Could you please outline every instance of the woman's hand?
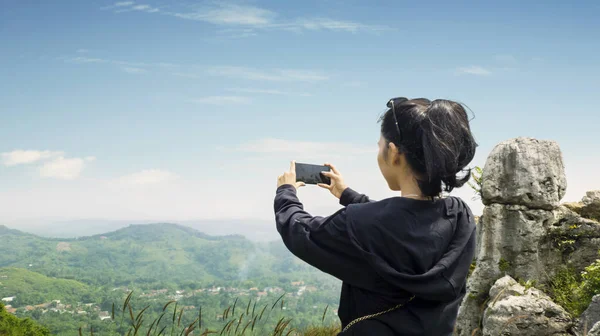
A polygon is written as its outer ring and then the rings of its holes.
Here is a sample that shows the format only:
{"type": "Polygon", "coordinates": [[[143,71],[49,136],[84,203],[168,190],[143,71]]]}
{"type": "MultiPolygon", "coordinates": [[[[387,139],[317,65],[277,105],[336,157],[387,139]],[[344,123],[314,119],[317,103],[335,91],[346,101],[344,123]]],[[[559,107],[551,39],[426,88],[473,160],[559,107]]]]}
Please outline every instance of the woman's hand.
{"type": "Polygon", "coordinates": [[[331,181],[329,185],[321,183],[318,184],[318,186],[329,190],[335,197],[339,199],[344,191],[347,187],[345,183],[341,174],[334,165],[327,163],[324,165],[331,168],[331,171],[322,173],[324,176],[329,177],[331,181]]]}
{"type": "Polygon", "coordinates": [[[305,184],[304,182],[297,182],[296,180],[296,176],[295,161],[292,161],[290,166],[290,170],[286,172],[278,177],[277,186],[278,187],[282,186],[283,185],[289,184],[293,186],[297,189],[306,185],[305,184]]]}

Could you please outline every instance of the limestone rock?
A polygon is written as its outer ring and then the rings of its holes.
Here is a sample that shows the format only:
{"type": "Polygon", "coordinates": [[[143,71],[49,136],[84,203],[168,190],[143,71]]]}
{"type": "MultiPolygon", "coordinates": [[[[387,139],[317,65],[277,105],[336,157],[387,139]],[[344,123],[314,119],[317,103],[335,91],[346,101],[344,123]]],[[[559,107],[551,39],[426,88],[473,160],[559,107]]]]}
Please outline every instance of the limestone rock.
{"type": "Polygon", "coordinates": [[[530,209],[524,206],[495,204],[484,207],[483,220],[478,226],[478,247],[476,267],[467,282],[467,294],[460,307],[457,319],[456,335],[466,336],[471,335],[472,331],[480,327],[479,323],[482,313],[480,307],[487,298],[490,289],[496,280],[506,274],[522,279],[526,279],[540,283],[548,283],[550,270],[561,264],[562,258],[561,252],[552,246],[552,242],[547,239],[547,231],[546,227],[551,225],[555,218],[554,212],[540,209],[530,209]]]}
{"type": "Polygon", "coordinates": [[[596,220],[596,221],[600,221],[600,189],[595,191],[588,191],[585,196],[582,200],[583,206],[580,213],[584,217],[596,220]]]}
{"type": "Polygon", "coordinates": [[[583,198],[581,202],[570,202],[561,205],[576,213],[586,218],[594,220],[600,222],[600,190],[593,191],[588,191],[583,198]]]}
{"type": "MultiPolygon", "coordinates": [[[[547,254],[541,254],[542,259],[551,259],[548,261],[555,262],[549,257],[554,254],[553,249],[560,252],[562,256],[562,260],[556,261],[572,268],[577,272],[583,271],[585,267],[594,262],[598,257],[598,251],[600,248],[600,223],[589,219],[583,218],[565,206],[561,206],[555,212],[555,217],[550,225],[546,227],[547,233],[545,249],[548,249],[547,254]]],[[[553,274],[553,271],[557,266],[546,262],[549,272],[553,274]]]]}
{"type": "Polygon", "coordinates": [[[562,206],[563,206],[574,212],[578,214],[581,214],[581,211],[584,206],[583,203],[577,202],[569,202],[567,203],[563,203],[562,206]]]}
{"type": "Polygon", "coordinates": [[[565,193],[567,184],[561,150],[556,142],[521,137],[503,142],[496,146],[488,157],[483,171],[482,182],[482,200],[485,205],[497,203],[502,204],[514,204],[523,205],[533,209],[542,209],[551,210],[557,207],[565,193]]]}
{"type": "Polygon", "coordinates": [[[482,323],[483,327],[482,332],[484,336],[511,335],[535,336],[554,335],[571,335],[571,329],[573,325],[571,317],[563,308],[556,304],[545,294],[534,288],[525,288],[509,276],[505,276],[497,281],[490,290],[490,300],[485,311],[482,323]]]}
{"type": "Polygon", "coordinates": [[[583,204],[585,205],[589,205],[593,203],[600,202],[600,190],[593,190],[595,191],[590,191],[586,192],[586,196],[582,199],[583,204]]]}
{"type": "MultiPolygon", "coordinates": [[[[596,325],[600,320],[600,295],[595,295],[592,299],[592,301],[588,307],[580,317],[578,328],[582,335],[585,330],[590,330],[589,336],[591,332],[592,327],[596,327],[596,325]]],[[[598,335],[600,336],[600,326],[598,326],[598,335]]]]}
{"type": "Polygon", "coordinates": [[[586,335],[587,336],[600,336],[600,322],[597,322],[586,335]]]}

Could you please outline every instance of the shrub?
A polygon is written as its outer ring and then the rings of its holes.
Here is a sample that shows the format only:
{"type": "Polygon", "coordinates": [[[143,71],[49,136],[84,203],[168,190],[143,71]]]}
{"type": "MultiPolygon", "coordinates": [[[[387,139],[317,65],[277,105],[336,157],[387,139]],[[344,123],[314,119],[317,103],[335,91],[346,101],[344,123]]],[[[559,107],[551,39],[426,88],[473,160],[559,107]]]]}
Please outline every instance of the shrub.
{"type": "Polygon", "coordinates": [[[46,336],[51,334],[48,329],[44,327],[29,319],[20,319],[7,312],[3,304],[0,302],[0,335],[11,336],[46,336]]]}
{"type": "Polygon", "coordinates": [[[590,304],[594,295],[600,294],[600,258],[586,268],[579,276],[572,268],[562,268],[551,281],[551,295],[555,301],[574,317],[578,317],[590,304]]]}

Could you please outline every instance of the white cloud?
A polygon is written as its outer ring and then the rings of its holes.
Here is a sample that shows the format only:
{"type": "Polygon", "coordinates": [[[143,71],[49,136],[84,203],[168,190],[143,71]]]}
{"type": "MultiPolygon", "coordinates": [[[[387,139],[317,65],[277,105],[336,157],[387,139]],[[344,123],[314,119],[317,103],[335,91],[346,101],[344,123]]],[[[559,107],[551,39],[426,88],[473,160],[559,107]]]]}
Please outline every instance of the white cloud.
{"type": "Polygon", "coordinates": [[[328,76],[318,72],[307,70],[278,69],[267,71],[244,67],[228,66],[221,66],[208,69],[208,73],[212,75],[235,78],[239,78],[251,80],[278,81],[290,81],[313,82],[328,80],[328,76]]]}
{"type": "Polygon", "coordinates": [[[40,176],[48,178],[53,178],[67,180],[71,180],[75,179],[79,177],[85,166],[86,161],[92,161],[96,159],[94,157],[78,158],[65,158],[61,156],[52,160],[47,162],[41,166],[39,170],[40,176]]]}
{"type": "Polygon", "coordinates": [[[266,26],[271,23],[276,14],[272,11],[252,6],[244,6],[232,4],[221,4],[218,8],[202,9],[196,11],[185,13],[174,13],[171,15],[184,19],[202,21],[215,24],[228,25],[261,26],[266,26]]]}
{"type": "MultiPolygon", "coordinates": [[[[75,57],[64,57],[58,58],[68,63],[87,64],[106,64],[118,67],[125,72],[137,74],[145,73],[149,71],[147,68],[165,69],[175,69],[181,66],[179,64],[164,62],[135,62],[118,60],[106,58],[92,57],[79,56],[75,57]]],[[[79,49],[78,53],[82,53],[79,49]]]]}
{"type": "Polygon", "coordinates": [[[157,169],[148,169],[150,170],[145,170],[125,176],[120,178],[120,182],[127,184],[142,185],[155,184],[168,182],[177,179],[178,177],[177,175],[168,171],[161,170],[157,169]]]}
{"type": "MultiPolygon", "coordinates": [[[[377,32],[390,29],[389,27],[374,25],[369,25],[350,21],[333,19],[324,17],[310,18],[299,18],[287,20],[277,20],[278,14],[268,9],[249,5],[242,5],[223,2],[216,2],[211,5],[198,6],[194,9],[185,11],[161,11],[161,13],[182,19],[198,21],[225,26],[249,27],[266,30],[284,30],[297,32],[325,30],[355,33],[359,31],[366,31],[377,32]]],[[[136,11],[141,11],[151,13],[159,12],[160,10],[149,5],[143,4],[134,5],[132,1],[114,3],[116,4],[101,9],[112,9],[117,13],[136,11]]],[[[247,31],[229,36],[239,38],[257,35],[254,31],[247,31]]]]}
{"type": "Polygon", "coordinates": [[[286,154],[300,156],[313,156],[352,155],[375,154],[378,150],[376,146],[371,147],[367,146],[354,145],[350,143],[322,142],[294,141],[282,139],[270,138],[264,138],[237,146],[236,150],[245,152],[263,154],[286,154]]]}
{"type": "Polygon", "coordinates": [[[216,105],[244,104],[248,104],[252,102],[248,97],[238,96],[209,96],[203,97],[197,99],[193,99],[192,102],[205,104],[216,105]]]}
{"type": "Polygon", "coordinates": [[[355,33],[361,30],[368,31],[380,31],[389,30],[389,28],[382,26],[367,25],[355,22],[347,21],[336,20],[328,18],[315,18],[311,19],[299,19],[296,23],[289,25],[292,28],[303,28],[307,30],[324,30],[339,31],[350,32],[355,33]]]}
{"type": "Polygon", "coordinates": [[[131,7],[132,9],[137,10],[143,11],[148,9],[151,8],[149,5],[138,5],[131,7]]]}
{"type": "Polygon", "coordinates": [[[116,7],[124,7],[133,5],[135,3],[132,1],[125,1],[121,2],[117,2],[113,5],[116,7]]]}
{"type": "Polygon", "coordinates": [[[144,74],[148,72],[146,69],[139,68],[133,67],[124,67],[123,70],[124,71],[131,74],[144,74]]]}
{"type": "Polygon", "coordinates": [[[493,73],[489,70],[483,67],[479,66],[470,66],[466,67],[462,67],[457,69],[458,74],[465,74],[483,76],[487,76],[492,74],[493,73]]]}
{"type": "Polygon", "coordinates": [[[15,150],[11,152],[6,152],[1,154],[3,163],[6,166],[13,166],[23,164],[29,164],[33,163],[58,156],[63,155],[62,152],[47,151],[29,150],[15,150]]]}
{"type": "Polygon", "coordinates": [[[67,58],[66,61],[76,63],[107,63],[112,62],[109,60],[100,58],[84,57],[75,57],[73,58],[67,58]]]}
{"type": "Polygon", "coordinates": [[[131,10],[138,11],[142,11],[150,13],[155,13],[161,11],[157,8],[155,8],[148,5],[136,5],[131,7],[131,10]]]}
{"type": "Polygon", "coordinates": [[[227,91],[242,93],[260,94],[275,95],[296,96],[300,96],[307,97],[312,95],[308,93],[294,92],[290,92],[271,89],[264,89],[242,88],[228,88],[227,91]]]}

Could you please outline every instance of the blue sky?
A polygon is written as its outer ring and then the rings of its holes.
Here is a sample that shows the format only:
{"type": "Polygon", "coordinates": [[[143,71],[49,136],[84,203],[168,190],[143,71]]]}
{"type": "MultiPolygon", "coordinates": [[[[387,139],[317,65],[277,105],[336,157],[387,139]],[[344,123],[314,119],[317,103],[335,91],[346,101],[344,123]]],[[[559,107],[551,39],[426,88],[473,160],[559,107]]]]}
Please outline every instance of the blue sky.
{"type": "MultiPolygon", "coordinates": [[[[391,195],[379,175],[375,159],[379,117],[388,98],[399,96],[453,99],[467,104],[476,116],[471,126],[480,145],[474,165],[482,165],[495,144],[520,135],[557,141],[563,150],[569,184],[566,200],[579,200],[586,190],[600,189],[600,180],[595,172],[600,163],[598,129],[600,118],[596,101],[600,87],[600,21],[600,3],[592,1],[529,3],[510,1],[495,4],[482,2],[332,1],[283,2],[279,1],[60,1],[48,2],[5,0],[0,3],[0,150],[1,217],[6,221],[26,219],[76,218],[134,219],[272,218],[272,199],[276,175],[288,167],[289,160],[336,163],[347,178],[348,184],[379,199],[391,195]]],[[[324,191],[306,187],[301,196],[313,213],[325,215],[339,207],[324,191]]],[[[456,193],[468,200],[476,213],[482,208],[468,188],[456,193]]]]}

